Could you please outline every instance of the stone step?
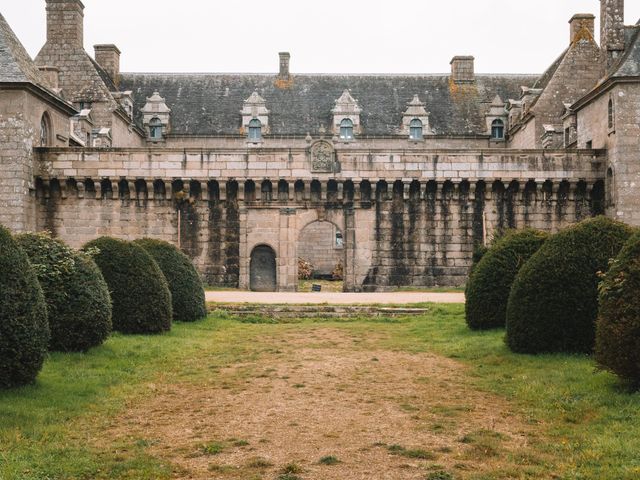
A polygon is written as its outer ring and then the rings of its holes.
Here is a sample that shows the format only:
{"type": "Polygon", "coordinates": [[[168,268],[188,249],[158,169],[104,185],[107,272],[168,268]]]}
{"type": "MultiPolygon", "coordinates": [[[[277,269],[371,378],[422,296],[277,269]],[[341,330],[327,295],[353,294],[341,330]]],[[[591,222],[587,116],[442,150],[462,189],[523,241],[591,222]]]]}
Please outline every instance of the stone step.
{"type": "Polygon", "coordinates": [[[223,304],[218,303],[209,305],[210,310],[221,310],[235,316],[262,316],[270,318],[343,318],[366,317],[393,317],[419,315],[425,314],[430,310],[426,308],[396,307],[374,306],[314,305],[289,305],[223,304]]]}

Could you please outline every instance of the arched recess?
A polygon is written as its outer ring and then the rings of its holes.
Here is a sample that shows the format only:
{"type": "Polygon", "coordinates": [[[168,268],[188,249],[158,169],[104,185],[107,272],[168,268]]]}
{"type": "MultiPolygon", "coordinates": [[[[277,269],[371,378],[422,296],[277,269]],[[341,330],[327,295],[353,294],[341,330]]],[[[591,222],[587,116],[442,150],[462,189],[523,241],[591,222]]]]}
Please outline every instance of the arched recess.
{"type": "Polygon", "coordinates": [[[344,233],[337,225],[332,222],[324,220],[316,220],[306,225],[300,232],[298,239],[298,258],[302,259],[309,262],[314,266],[314,278],[321,278],[332,279],[332,273],[340,263],[344,268],[344,233]]]}
{"type": "Polygon", "coordinates": [[[278,183],[278,201],[283,202],[287,202],[289,198],[289,185],[287,181],[283,179],[280,179],[278,183]]]}
{"type": "Polygon", "coordinates": [[[154,199],[157,200],[164,200],[166,197],[166,189],[165,182],[161,179],[156,179],[153,183],[154,195],[154,199]]]}
{"type": "Polygon", "coordinates": [[[45,147],[52,146],[52,124],[51,119],[49,113],[45,111],[41,117],[40,128],[40,146],[45,147]]]}
{"type": "Polygon", "coordinates": [[[614,194],[613,195],[614,189],[614,184],[615,176],[614,171],[611,165],[607,170],[606,176],[605,191],[605,207],[610,208],[615,205],[614,194]]]}
{"type": "Polygon", "coordinates": [[[265,244],[255,246],[251,253],[250,262],[250,290],[260,292],[273,292],[277,291],[276,253],[273,248],[265,244]]]}
{"type": "Polygon", "coordinates": [[[302,202],[304,201],[305,193],[305,185],[303,181],[301,180],[296,180],[295,184],[294,185],[294,189],[295,201],[298,202],[302,202]]]}

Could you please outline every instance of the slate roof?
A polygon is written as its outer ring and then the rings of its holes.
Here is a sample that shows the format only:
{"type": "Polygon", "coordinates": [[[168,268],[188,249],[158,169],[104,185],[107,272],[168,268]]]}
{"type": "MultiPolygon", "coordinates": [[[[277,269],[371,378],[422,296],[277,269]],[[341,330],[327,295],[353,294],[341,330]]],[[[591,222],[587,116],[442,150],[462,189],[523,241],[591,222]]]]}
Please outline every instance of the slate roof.
{"type": "Polygon", "coordinates": [[[0,14],[0,83],[30,83],[42,86],[44,83],[39,71],[22,45],[1,13],[0,14]]]}
{"type": "Polygon", "coordinates": [[[548,84],[553,77],[563,61],[569,51],[569,47],[562,52],[562,53],[551,65],[540,77],[533,86],[533,88],[540,89],[546,88],[548,84]]]}
{"type": "Polygon", "coordinates": [[[476,75],[476,82],[472,84],[453,84],[448,75],[293,75],[293,85],[287,89],[276,88],[277,76],[268,74],[163,74],[125,73],[121,76],[120,90],[132,90],[138,124],[142,121],[140,111],[154,91],[158,91],[172,111],[171,120],[173,134],[211,135],[240,133],[242,103],[256,90],[267,102],[266,107],[270,110],[269,121],[272,135],[317,133],[322,125],[330,132],[332,121],[332,108],[345,89],[349,90],[362,109],[361,120],[363,135],[394,135],[402,124],[402,116],[414,95],[418,94],[430,113],[430,123],[436,134],[460,135],[467,134],[486,134],[485,114],[496,94],[504,99],[520,97],[520,86],[532,86],[539,76],[531,75],[476,75]]]}
{"type": "Polygon", "coordinates": [[[625,32],[628,36],[627,46],[626,51],[619,65],[611,76],[615,78],[621,77],[640,76],[640,27],[636,26],[632,27],[626,27],[625,32]]]}

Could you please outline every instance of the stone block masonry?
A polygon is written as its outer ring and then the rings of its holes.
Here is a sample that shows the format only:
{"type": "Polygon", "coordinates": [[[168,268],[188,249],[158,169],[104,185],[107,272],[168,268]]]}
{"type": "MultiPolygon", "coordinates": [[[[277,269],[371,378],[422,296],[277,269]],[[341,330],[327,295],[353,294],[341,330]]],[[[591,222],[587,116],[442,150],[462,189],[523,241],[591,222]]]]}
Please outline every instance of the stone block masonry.
{"type": "Polygon", "coordinates": [[[305,248],[303,231],[316,222],[329,222],[342,232],[346,290],[353,291],[387,290],[402,285],[425,286],[464,284],[475,244],[487,242],[497,230],[528,226],[553,231],[604,210],[604,158],[598,151],[480,151],[370,152],[353,148],[335,151],[341,168],[339,173],[314,173],[306,151],[260,150],[247,155],[246,151],[195,152],[166,149],[129,149],[95,150],[39,149],[37,180],[37,227],[49,229],[76,247],[102,234],[131,239],[148,236],[176,243],[191,256],[209,284],[248,287],[251,253],[258,245],[268,245],[276,252],[278,290],[295,290],[297,282],[297,258],[305,248]]]}

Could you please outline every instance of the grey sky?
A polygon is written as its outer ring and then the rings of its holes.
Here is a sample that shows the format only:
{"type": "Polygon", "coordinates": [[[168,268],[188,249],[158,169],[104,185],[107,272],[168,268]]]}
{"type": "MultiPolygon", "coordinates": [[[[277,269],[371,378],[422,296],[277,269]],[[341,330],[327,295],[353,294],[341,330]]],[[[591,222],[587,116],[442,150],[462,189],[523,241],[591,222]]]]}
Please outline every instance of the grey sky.
{"type": "MultiPolygon", "coordinates": [[[[115,43],[122,51],[122,71],[177,72],[275,72],[278,67],[277,51],[291,51],[293,73],[327,72],[354,73],[438,73],[448,71],[450,58],[455,55],[475,55],[477,72],[514,73],[538,73],[546,69],[569,43],[568,21],[574,13],[599,13],[599,0],[395,0],[325,0],[321,2],[300,0],[247,0],[243,1],[193,0],[170,1],[162,0],[85,0],[85,47],[91,54],[95,43],[115,43]]],[[[45,0],[0,0],[0,10],[33,57],[45,41],[45,0]]],[[[640,0],[626,0],[626,24],[635,24],[640,16],[640,0]]]]}

